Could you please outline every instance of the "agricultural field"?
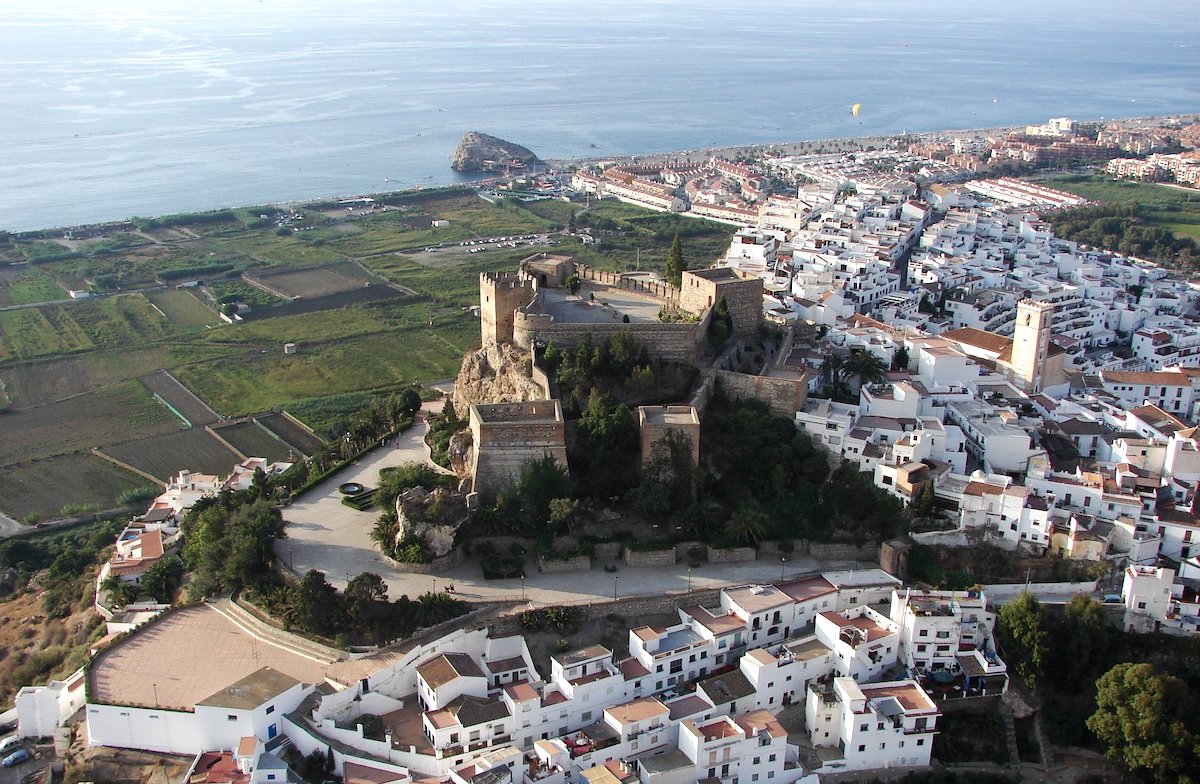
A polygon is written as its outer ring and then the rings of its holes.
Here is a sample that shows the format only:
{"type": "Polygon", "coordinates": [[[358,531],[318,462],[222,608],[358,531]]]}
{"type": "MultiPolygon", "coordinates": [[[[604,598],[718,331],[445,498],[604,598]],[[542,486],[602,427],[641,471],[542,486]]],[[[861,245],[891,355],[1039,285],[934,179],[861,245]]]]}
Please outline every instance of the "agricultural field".
{"type": "Polygon", "coordinates": [[[211,424],[219,421],[220,417],[169,373],[163,370],[142,376],[139,380],[145,388],[175,411],[188,422],[188,426],[197,426],[211,424]]]}
{"type": "Polygon", "coordinates": [[[65,400],[36,407],[16,410],[3,414],[3,436],[0,440],[0,466],[41,459],[121,442],[129,439],[131,434],[153,435],[177,431],[182,425],[166,408],[158,404],[144,387],[136,381],[128,380],[65,400]]]}
{"type": "MultiPolygon", "coordinates": [[[[546,232],[574,217],[578,225],[606,230],[598,247],[562,238],[553,250],[606,269],[632,269],[640,251],[642,268],[660,267],[675,232],[682,234],[685,256],[694,265],[706,264],[724,252],[731,229],[722,225],[657,213],[606,200],[586,208],[563,202],[486,202],[463,188],[377,196],[378,210],[347,212],[331,204],[304,208],[304,231],[279,231],[272,219],[281,210],[267,207],[168,217],[106,227],[108,234],[75,241],[16,236],[4,250],[8,260],[36,258],[40,265],[26,273],[0,266],[0,304],[39,301],[56,286],[104,291],[159,286],[158,280],[204,280],[201,289],[160,288],[143,293],[125,291],[82,302],[0,311],[0,402],[14,410],[0,419],[0,489],[11,476],[27,476],[34,460],[47,478],[86,465],[73,492],[106,507],[119,490],[146,483],[85,453],[95,446],[163,479],[180,469],[226,472],[236,457],[203,430],[189,429],[150,393],[152,389],[193,424],[285,408],[323,434],[334,433],[367,396],[389,393],[411,382],[454,377],[463,351],[478,344],[479,324],[468,308],[477,304],[479,272],[512,269],[517,261],[542,248],[458,247],[463,240],[546,232]],[[252,306],[251,318],[238,326],[220,323],[204,301],[238,296],[252,306]],[[243,281],[241,275],[259,276],[295,302],[288,303],[243,281]],[[359,302],[360,292],[388,294],[389,298],[359,302]],[[283,354],[286,342],[298,343],[298,354],[283,354]],[[433,229],[433,219],[449,220],[450,226],[433,229]],[[406,296],[383,281],[417,292],[406,296]],[[184,386],[157,372],[165,369],[184,386]]],[[[228,431],[243,451],[263,450],[278,444],[260,424],[306,452],[322,447],[320,440],[276,414],[228,431]]],[[[56,505],[78,500],[70,494],[56,505]]]]}
{"type": "Polygon", "coordinates": [[[305,268],[286,268],[279,270],[265,270],[246,275],[247,281],[260,286],[285,298],[315,298],[360,288],[366,285],[363,281],[347,277],[323,267],[309,267],[305,268]]]}
{"type": "Polygon", "coordinates": [[[304,453],[298,446],[285,443],[251,420],[213,426],[213,432],[230,444],[234,449],[248,457],[261,457],[271,461],[295,461],[301,458],[304,453]]]}
{"type": "Polygon", "coordinates": [[[59,354],[68,354],[94,348],[94,344],[81,327],[70,318],[65,310],[75,305],[66,305],[57,307],[29,308],[0,312],[0,362],[59,354]]]}
{"type": "Polygon", "coordinates": [[[115,444],[104,448],[103,453],[139,470],[165,481],[183,470],[224,475],[240,460],[236,454],[227,448],[203,428],[198,427],[179,432],[115,444]]]}
{"type": "Polygon", "coordinates": [[[0,390],[7,394],[11,406],[18,409],[41,405],[61,400],[151,372],[168,364],[171,355],[165,347],[154,346],[145,348],[130,348],[88,352],[62,358],[0,365],[0,390]]]}
{"type": "Polygon", "coordinates": [[[28,266],[0,266],[0,306],[35,303],[66,299],[68,294],[49,273],[40,267],[28,266]]]}
{"type": "Polygon", "coordinates": [[[1143,215],[1151,224],[1169,229],[1178,236],[1200,241],[1200,190],[1179,188],[1161,184],[1112,179],[1106,176],[1064,175],[1044,179],[1040,184],[1072,193],[1106,204],[1139,204],[1143,209],[1143,215]]]}
{"type": "Polygon", "coordinates": [[[448,340],[444,331],[417,326],[305,345],[295,355],[285,355],[280,348],[263,353],[248,353],[238,360],[200,363],[177,368],[174,373],[182,382],[215,409],[229,416],[244,415],[285,406],[293,401],[331,394],[395,386],[399,381],[430,380],[451,377],[457,372],[462,352],[477,339],[478,322],[467,313],[442,318],[459,322],[448,340]],[[460,329],[464,323],[473,327],[469,331],[460,329]],[[471,343],[464,339],[467,333],[471,335],[471,343]]]}
{"type": "Polygon", "coordinates": [[[256,418],[259,425],[265,427],[284,441],[296,447],[302,452],[309,455],[314,454],[325,445],[321,440],[282,414],[268,414],[256,418]]]}
{"type": "Polygon", "coordinates": [[[31,515],[46,519],[58,516],[65,506],[70,505],[107,509],[116,506],[116,499],[124,491],[147,486],[147,479],[122,469],[96,456],[83,452],[5,466],[0,472],[0,509],[14,519],[24,519],[31,515]]]}
{"type": "Polygon", "coordinates": [[[222,323],[213,310],[205,305],[191,290],[177,289],[169,289],[148,293],[146,296],[150,303],[160,311],[178,330],[187,330],[219,325],[222,323]]]}

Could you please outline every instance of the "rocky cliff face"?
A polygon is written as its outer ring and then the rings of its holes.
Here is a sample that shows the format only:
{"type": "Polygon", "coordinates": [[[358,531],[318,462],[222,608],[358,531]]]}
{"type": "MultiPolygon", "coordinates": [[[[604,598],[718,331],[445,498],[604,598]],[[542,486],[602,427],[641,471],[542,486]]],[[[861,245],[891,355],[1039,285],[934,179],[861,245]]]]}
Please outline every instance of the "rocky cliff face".
{"type": "Polygon", "coordinates": [[[470,131],[465,134],[454,153],[451,166],[454,170],[462,172],[485,172],[509,168],[515,161],[521,167],[541,163],[536,155],[526,148],[480,132],[470,131]]]}
{"type": "Polygon", "coordinates": [[[546,399],[543,390],[530,376],[531,357],[528,352],[507,344],[493,345],[465,354],[455,384],[453,395],[453,405],[459,417],[467,418],[470,405],[507,402],[517,402],[546,399]]]}
{"type": "Polygon", "coordinates": [[[440,487],[429,493],[420,487],[414,487],[399,496],[396,502],[398,523],[397,544],[409,538],[418,538],[438,557],[444,556],[453,549],[456,530],[468,519],[462,497],[440,487]]]}

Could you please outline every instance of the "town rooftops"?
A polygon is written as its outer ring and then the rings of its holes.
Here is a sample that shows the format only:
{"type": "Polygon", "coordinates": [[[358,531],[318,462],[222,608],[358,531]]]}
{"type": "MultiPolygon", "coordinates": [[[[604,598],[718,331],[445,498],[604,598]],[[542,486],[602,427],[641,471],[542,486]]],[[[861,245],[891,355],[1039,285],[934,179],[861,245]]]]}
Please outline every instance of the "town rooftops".
{"type": "Polygon", "coordinates": [[[605,647],[597,644],[558,655],[552,657],[555,661],[564,667],[568,667],[591,661],[597,659],[608,657],[612,655],[612,651],[605,647]]]}
{"type": "Polygon", "coordinates": [[[698,606],[682,607],[682,612],[692,618],[715,636],[730,634],[745,628],[745,622],[736,616],[729,613],[714,616],[708,609],[698,606]]]}
{"type": "Polygon", "coordinates": [[[500,700],[484,699],[468,695],[461,695],[450,702],[446,707],[432,711],[428,714],[431,722],[436,727],[452,726],[456,724],[463,727],[470,727],[498,720],[510,715],[507,706],[500,700]]]}
{"type": "Polygon", "coordinates": [[[660,716],[668,716],[670,711],[664,704],[654,697],[647,697],[607,708],[604,711],[620,724],[634,723],[660,716]]]}
{"type": "Polygon", "coordinates": [[[906,713],[936,713],[937,709],[935,705],[919,686],[913,681],[899,681],[874,685],[858,685],[865,699],[874,702],[894,698],[900,705],[906,713]]]}
{"type": "Polygon", "coordinates": [[[711,677],[701,682],[698,687],[717,705],[728,703],[755,693],[756,688],[739,669],[711,677]]]}
{"type": "Polygon", "coordinates": [[[988,353],[994,353],[998,355],[1011,348],[1012,340],[1006,337],[971,327],[964,327],[942,333],[940,337],[947,340],[974,347],[988,353]]]}
{"type": "Polygon", "coordinates": [[[451,653],[440,655],[418,666],[417,671],[419,675],[431,689],[436,689],[460,677],[473,677],[486,678],[485,674],[471,658],[465,654],[459,653],[451,653]]]}
{"type": "Polygon", "coordinates": [[[747,736],[752,736],[763,730],[773,738],[787,738],[787,732],[771,712],[761,709],[740,715],[735,718],[736,723],[743,729],[747,736]]]}
{"type": "Polygon", "coordinates": [[[638,758],[639,765],[650,775],[668,773],[683,770],[690,770],[695,766],[683,751],[676,749],[665,753],[638,758]]]}
{"type": "Polygon", "coordinates": [[[728,589],[724,591],[730,603],[744,610],[748,613],[754,614],[792,603],[792,598],[780,589],[769,585],[754,585],[728,589]]]}
{"type": "Polygon", "coordinates": [[[837,612],[828,611],[820,614],[823,618],[833,623],[843,631],[854,629],[861,633],[861,637],[856,642],[852,643],[852,647],[865,643],[872,642],[893,633],[892,631],[880,625],[870,618],[865,616],[861,616],[854,618],[847,618],[837,612]]]}
{"type": "Polygon", "coordinates": [[[509,684],[504,686],[504,690],[514,702],[519,702],[539,699],[539,693],[527,682],[521,682],[519,683],[509,684]]]}
{"type": "Polygon", "coordinates": [[[1191,382],[1188,374],[1172,371],[1156,371],[1146,372],[1101,370],[1100,375],[1103,381],[1108,383],[1126,385],[1159,386],[1190,386],[1191,382]]]}
{"type": "Polygon", "coordinates": [[[286,674],[269,667],[264,667],[195,704],[199,706],[225,708],[237,710],[252,710],[289,690],[302,682],[286,674]]]}

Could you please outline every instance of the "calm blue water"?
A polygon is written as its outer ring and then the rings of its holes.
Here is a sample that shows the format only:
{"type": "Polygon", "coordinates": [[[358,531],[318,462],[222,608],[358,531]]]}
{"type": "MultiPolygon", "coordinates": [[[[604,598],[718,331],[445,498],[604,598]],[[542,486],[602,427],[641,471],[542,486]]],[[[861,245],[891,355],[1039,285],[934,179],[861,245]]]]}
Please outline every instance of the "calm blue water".
{"type": "Polygon", "coordinates": [[[1098,0],[867,2],[863,0],[626,0],[576,1],[222,0],[110,0],[106,2],[5,0],[0,5],[0,228],[20,230],[161,213],[441,184],[455,180],[447,161],[463,131],[474,128],[524,144],[543,157],[620,154],[890,132],[1040,122],[1049,116],[1106,117],[1200,111],[1200,15],[1194,2],[1098,0]],[[855,101],[864,105],[858,122],[848,112],[855,101]]]}

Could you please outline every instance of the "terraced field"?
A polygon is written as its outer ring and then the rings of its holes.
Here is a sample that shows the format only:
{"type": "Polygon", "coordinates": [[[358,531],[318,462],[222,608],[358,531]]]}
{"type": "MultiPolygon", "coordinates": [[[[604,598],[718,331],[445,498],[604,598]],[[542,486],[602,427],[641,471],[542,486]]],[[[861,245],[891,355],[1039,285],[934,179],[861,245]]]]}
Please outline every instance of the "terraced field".
{"type": "Polygon", "coordinates": [[[213,428],[214,432],[246,457],[261,457],[273,461],[286,461],[293,462],[305,456],[303,450],[280,439],[251,420],[221,425],[213,428]]]}
{"type": "Polygon", "coordinates": [[[193,428],[182,432],[112,445],[101,450],[106,454],[132,467],[155,477],[164,482],[184,470],[222,475],[227,474],[240,459],[236,454],[227,448],[203,428],[193,428]]]}

